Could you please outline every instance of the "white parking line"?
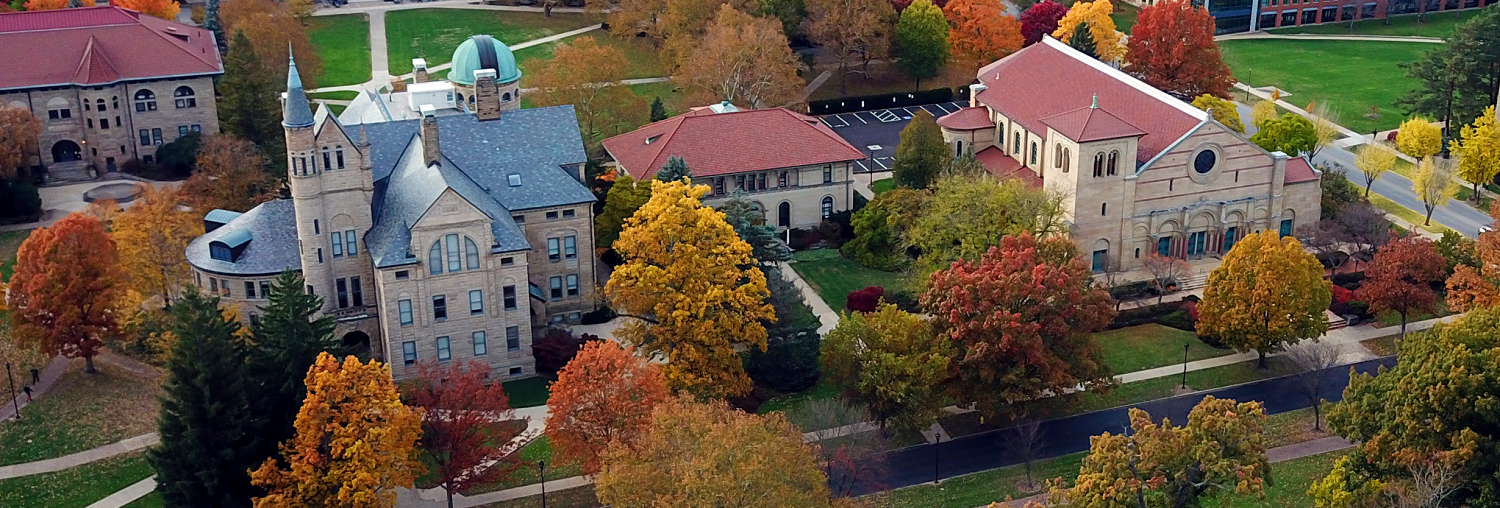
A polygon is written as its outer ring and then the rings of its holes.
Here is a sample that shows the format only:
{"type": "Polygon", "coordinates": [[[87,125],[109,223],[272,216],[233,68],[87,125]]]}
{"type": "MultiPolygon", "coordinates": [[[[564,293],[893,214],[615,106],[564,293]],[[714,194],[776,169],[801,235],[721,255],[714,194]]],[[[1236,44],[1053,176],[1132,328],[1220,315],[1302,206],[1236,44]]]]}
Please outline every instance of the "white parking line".
{"type": "Polygon", "coordinates": [[[874,162],[881,167],[882,170],[889,169],[891,168],[881,161],[881,159],[889,159],[889,157],[878,158],[874,159],[874,162]]]}
{"type": "Polygon", "coordinates": [[[865,165],[863,161],[855,161],[856,164],[860,167],[860,171],[863,172],[868,172],[869,168],[865,165]]]}
{"type": "Polygon", "coordinates": [[[934,104],[933,106],[943,111],[944,114],[950,114],[951,112],[941,104],[934,104]]]}
{"type": "Polygon", "coordinates": [[[820,121],[830,128],[835,128],[837,127],[830,122],[829,122],[827,118],[820,118],[820,121]]]}
{"type": "Polygon", "coordinates": [[[856,118],[860,120],[862,124],[866,124],[866,126],[869,122],[860,117],[858,112],[857,112],[852,115],[856,118]]]}

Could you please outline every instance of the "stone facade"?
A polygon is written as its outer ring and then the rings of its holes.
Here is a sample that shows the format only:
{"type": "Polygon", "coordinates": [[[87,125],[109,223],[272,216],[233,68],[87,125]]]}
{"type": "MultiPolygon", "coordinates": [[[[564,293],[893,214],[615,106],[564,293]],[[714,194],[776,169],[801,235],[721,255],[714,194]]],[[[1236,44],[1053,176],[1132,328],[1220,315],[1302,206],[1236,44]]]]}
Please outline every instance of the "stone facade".
{"type": "Polygon", "coordinates": [[[73,86],[0,92],[0,104],[25,108],[42,121],[42,131],[30,164],[49,168],[54,165],[90,167],[100,173],[115,171],[129,159],[154,162],[156,148],[192,132],[216,133],[219,129],[212,76],[202,76],[183,79],[167,79],[139,82],[125,82],[101,86],[73,86]]]}
{"type": "Polygon", "coordinates": [[[849,210],[852,197],[852,164],[847,161],[829,164],[701,177],[692,178],[694,183],[708,186],[711,192],[704,197],[704,204],[713,207],[721,206],[736,190],[744,189],[747,197],[760,209],[767,224],[775,225],[779,228],[816,228],[826,216],[849,210]]]}

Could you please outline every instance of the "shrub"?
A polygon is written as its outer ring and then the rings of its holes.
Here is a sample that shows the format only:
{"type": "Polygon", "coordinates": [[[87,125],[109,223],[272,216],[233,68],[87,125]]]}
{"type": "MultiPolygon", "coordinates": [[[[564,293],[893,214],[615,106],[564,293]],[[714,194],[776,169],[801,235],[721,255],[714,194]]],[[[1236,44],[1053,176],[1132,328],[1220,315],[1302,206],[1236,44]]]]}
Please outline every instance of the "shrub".
{"type": "Polygon", "coordinates": [[[201,133],[191,133],[158,147],[156,154],[161,172],[161,176],[173,179],[182,179],[188,177],[196,165],[196,160],[201,147],[201,133]]]}
{"type": "Polygon", "coordinates": [[[27,181],[19,179],[0,182],[0,223],[24,223],[38,221],[42,214],[42,201],[36,186],[27,181]]]}
{"type": "Polygon", "coordinates": [[[1354,300],[1354,291],[1340,286],[1336,285],[1332,287],[1332,302],[1335,304],[1346,304],[1353,300],[1354,300]]]}
{"type": "Polygon", "coordinates": [[[605,323],[613,319],[618,315],[609,306],[603,306],[593,311],[582,314],[581,320],[582,324],[588,325],[605,323]]]}
{"type": "Polygon", "coordinates": [[[818,229],[812,229],[799,228],[791,230],[789,246],[794,250],[800,251],[817,247],[822,238],[818,229]]]}
{"type": "Polygon", "coordinates": [[[591,334],[586,334],[576,338],[569,331],[558,328],[549,328],[543,338],[533,342],[533,353],[538,371],[543,373],[554,374],[569,363],[586,342],[603,339],[591,334]]]}
{"type": "Polygon", "coordinates": [[[1364,272],[1353,272],[1334,275],[1331,280],[1334,285],[1341,286],[1350,289],[1357,289],[1360,285],[1365,277],[1364,272]]]}
{"type": "Polygon", "coordinates": [[[1153,305],[1120,311],[1113,322],[1109,325],[1109,329],[1114,329],[1159,322],[1168,315],[1180,310],[1183,302],[1168,302],[1158,305],[1153,305]]]}
{"type": "Polygon", "coordinates": [[[900,310],[911,313],[922,313],[918,295],[912,291],[906,290],[896,290],[887,292],[883,295],[882,300],[886,303],[894,305],[900,310]]]}
{"type": "Polygon", "coordinates": [[[863,289],[850,292],[847,296],[846,309],[868,314],[875,311],[885,293],[884,288],[879,286],[871,286],[863,289]]]}
{"type": "Polygon", "coordinates": [[[764,386],[783,393],[790,393],[803,391],[814,385],[821,375],[819,362],[820,348],[820,338],[815,328],[786,336],[769,337],[765,353],[753,347],[744,358],[744,366],[747,373],[758,386],[764,386]]]}
{"type": "Polygon", "coordinates": [[[1113,299],[1121,301],[1137,299],[1155,295],[1155,291],[1149,281],[1136,281],[1111,287],[1108,291],[1113,299]]]}

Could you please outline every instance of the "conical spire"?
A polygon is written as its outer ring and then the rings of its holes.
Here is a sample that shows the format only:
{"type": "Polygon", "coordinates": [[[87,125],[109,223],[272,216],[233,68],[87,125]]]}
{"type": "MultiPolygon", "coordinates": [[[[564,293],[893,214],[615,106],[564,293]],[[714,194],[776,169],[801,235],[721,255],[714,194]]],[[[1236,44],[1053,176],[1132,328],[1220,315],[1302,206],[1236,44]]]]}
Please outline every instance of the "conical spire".
{"type": "Polygon", "coordinates": [[[314,119],[296,67],[295,60],[289,44],[289,61],[286,98],[284,105],[284,116],[283,125],[288,128],[311,127],[314,123],[314,119]]]}

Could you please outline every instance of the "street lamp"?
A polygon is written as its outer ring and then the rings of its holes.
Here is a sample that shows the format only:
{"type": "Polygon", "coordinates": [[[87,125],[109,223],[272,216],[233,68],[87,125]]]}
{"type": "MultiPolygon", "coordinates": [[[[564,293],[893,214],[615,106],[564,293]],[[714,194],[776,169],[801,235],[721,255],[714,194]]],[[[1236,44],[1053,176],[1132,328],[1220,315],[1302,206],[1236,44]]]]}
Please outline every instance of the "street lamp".
{"type": "Polygon", "coordinates": [[[935,440],[934,451],[935,451],[934,468],[934,484],[937,485],[940,481],[939,471],[940,459],[941,431],[934,431],[935,440]]]}
{"type": "Polygon", "coordinates": [[[541,489],[541,502],[542,508],[546,508],[547,504],[546,501],[545,478],[545,461],[538,461],[539,473],[541,489]]]}
{"type": "Polygon", "coordinates": [[[1182,387],[1184,390],[1188,388],[1186,384],[1186,377],[1188,370],[1188,352],[1190,347],[1190,343],[1184,343],[1184,359],[1183,366],[1182,383],[1182,387]]]}
{"type": "Polygon", "coordinates": [[[5,366],[10,388],[10,392],[12,396],[13,406],[15,410],[15,418],[20,421],[21,415],[15,390],[13,377],[11,371],[11,363],[6,362],[5,366]]]}

